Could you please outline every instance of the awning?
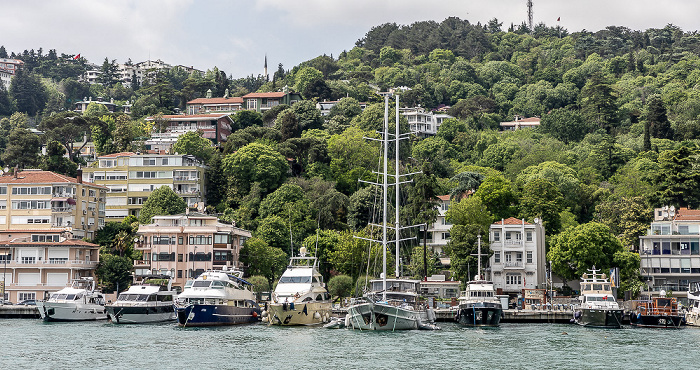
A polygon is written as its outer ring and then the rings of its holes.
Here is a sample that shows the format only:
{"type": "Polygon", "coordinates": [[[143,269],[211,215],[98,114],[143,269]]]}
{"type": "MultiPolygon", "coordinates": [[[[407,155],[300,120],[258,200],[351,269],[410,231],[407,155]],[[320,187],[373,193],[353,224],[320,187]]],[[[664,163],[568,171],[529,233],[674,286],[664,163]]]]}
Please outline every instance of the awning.
{"type": "Polygon", "coordinates": [[[52,197],[51,202],[59,202],[68,201],[69,198],[65,197],[61,197],[63,198],[53,198],[52,197]]]}

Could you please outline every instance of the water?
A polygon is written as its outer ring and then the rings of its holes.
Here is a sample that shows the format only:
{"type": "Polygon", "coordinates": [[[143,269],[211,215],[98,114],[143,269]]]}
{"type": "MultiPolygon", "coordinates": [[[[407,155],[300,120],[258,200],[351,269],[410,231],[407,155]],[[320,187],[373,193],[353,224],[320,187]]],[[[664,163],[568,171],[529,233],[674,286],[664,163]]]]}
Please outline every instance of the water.
{"type": "Polygon", "coordinates": [[[173,324],[145,325],[114,325],[107,322],[45,323],[39,320],[0,319],[0,335],[3,344],[0,365],[3,369],[85,369],[104,368],[127,369],[232,369],[343,369],[350,368],[405,369],[503,369],[631,369],[665,367],[690,368],[696,366],[700,357],[700,328],[689,327],[679,330],[663,330],[628,328],[619,330],[594,329],[562,324],[504,324],[499,328],[482,329],[464,328],[451,323],[441,323],[442,331],[367,332],[301,327],[282,328],[263,325],[211,328],[180,328],[173,324]]]}

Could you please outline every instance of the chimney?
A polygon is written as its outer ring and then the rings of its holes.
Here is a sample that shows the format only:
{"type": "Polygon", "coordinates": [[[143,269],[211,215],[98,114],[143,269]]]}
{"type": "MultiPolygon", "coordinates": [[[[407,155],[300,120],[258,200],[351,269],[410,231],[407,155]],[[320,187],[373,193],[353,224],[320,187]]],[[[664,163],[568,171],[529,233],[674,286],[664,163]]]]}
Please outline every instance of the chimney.
{"type": "Polygon", "coordinates": [[[80,165],[77,170],[77,174],[76,177],[77,183],[82,184],[83,181],[82,176],[82,169],[80,165]]]}

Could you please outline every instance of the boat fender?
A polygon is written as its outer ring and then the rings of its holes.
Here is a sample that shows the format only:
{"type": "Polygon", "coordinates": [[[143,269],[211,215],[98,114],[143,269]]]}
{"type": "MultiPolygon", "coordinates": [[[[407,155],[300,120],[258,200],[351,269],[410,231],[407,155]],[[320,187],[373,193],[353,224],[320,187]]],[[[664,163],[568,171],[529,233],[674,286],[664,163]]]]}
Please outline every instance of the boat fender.
{"type": "Polygon", "coordinates": [[[637,315],[637,319],[640,320],[641,318],[641,313],[638,313],[637,315]]]}
{"type": "Polygon", "coordinates": [[[265,318],[268,316],[268,312],[265,310],[264,309],[261,313],[261,315],[264,319],[265,318]]]}
{"type": "Polygon", "coordinates": [[[252,316],[253,318],[257,318],[258,317],[258,313],[255,311],[253,311],[252,316]]]}
{"type": "Polygon", "coordinates": [[[314,319],[319,320],[321,319],[321,314],[319,312],[315,312],[314,315],[314,319]]]}
{"type": "Polygon", "coordinates": [[[580,312],[582,311],[576,311],[574,315],[576,319],[577,318],[580,318],[582,313],[580,312]]]}

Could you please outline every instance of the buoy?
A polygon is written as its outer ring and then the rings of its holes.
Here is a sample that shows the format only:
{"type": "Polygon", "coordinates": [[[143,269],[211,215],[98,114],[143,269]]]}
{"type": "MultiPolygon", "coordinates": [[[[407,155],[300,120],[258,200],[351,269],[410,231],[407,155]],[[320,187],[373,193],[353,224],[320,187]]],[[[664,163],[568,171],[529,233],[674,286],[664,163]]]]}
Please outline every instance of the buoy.
{"type": "Polygon", "coordinates": [[[319,312],[315,312],[314,315],[314,319],[319,320],[321,319],[321,316],[319,312]]]}
{"type": "Polygon", "coordinates": [[[254,311],[252,314],[253,319],[254,318],[257,318],[258,317],[258,313],[254,311]]]}
{"type": "Polygon", "coordinates": [[[264,318],[268,316],[268,312],[264,310],[261,312],[261,316],[264,318]]]}

